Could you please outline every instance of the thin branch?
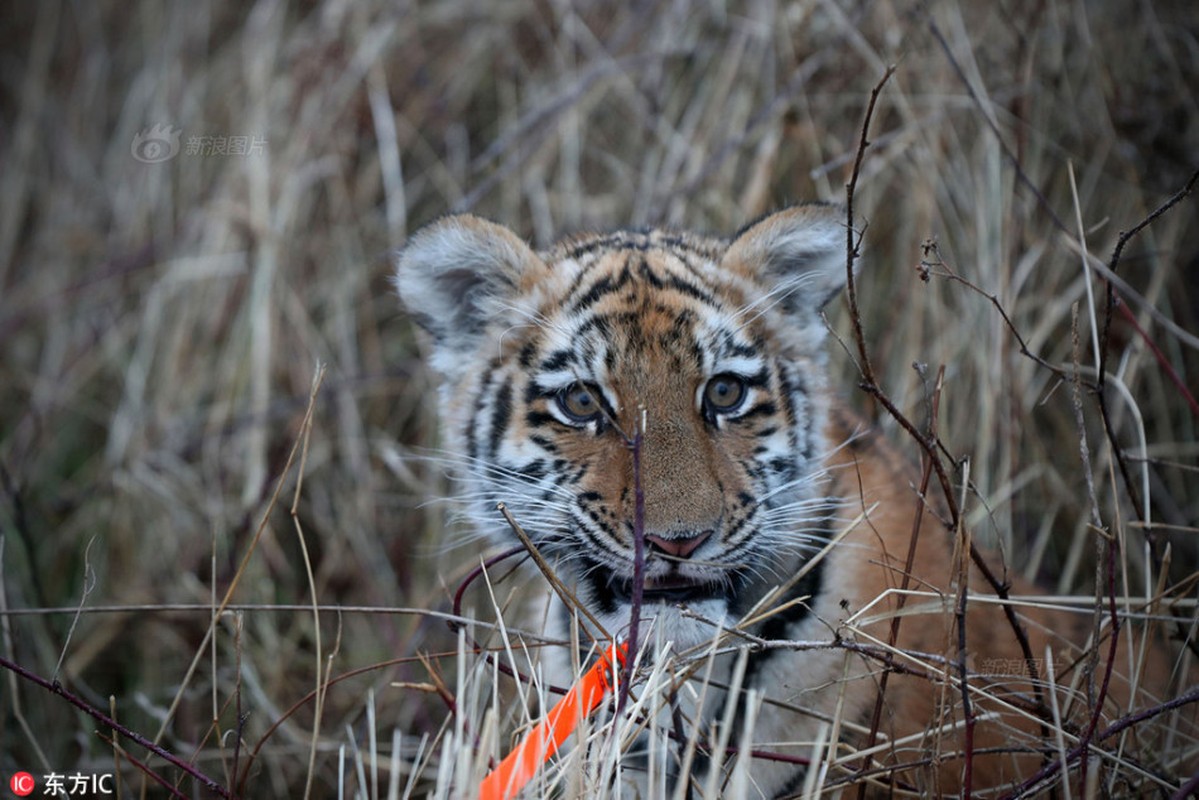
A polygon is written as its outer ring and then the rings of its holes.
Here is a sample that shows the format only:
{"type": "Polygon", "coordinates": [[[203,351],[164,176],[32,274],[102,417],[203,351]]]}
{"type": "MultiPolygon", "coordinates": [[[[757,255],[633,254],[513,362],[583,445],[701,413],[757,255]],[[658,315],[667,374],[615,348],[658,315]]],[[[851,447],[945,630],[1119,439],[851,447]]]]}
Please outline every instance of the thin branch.
{"type": "Polygon", "coordinates": [[[639,642],[639,625],[643,600],[645,549],[645,499],[642,481],[642,464],[641,460],[646,422],[646,409],[640,406],[633,439],[628,444],[631,451],[634,486],[634,509],[633,532],[634,558],[627,646],[617,704],[617,713],[622,712],[627,702],[637,659],[639,642]]]}
{"type": "Polygon", "coordinates": [[[861,362],[860,366],[865,382],[871,385],[875,384],[874,372],[866,347],[857,298],[854,265],[860,254],[861,233],[855,242],[854,214],[854,203],[857,184],[866,149],[870,143],[868,137],[870,124],[878,98],[884,86],[894,73],[895,65],[889,65],[881,78],[872,90],[861,128],[860,137],[849,182],[847,186],[846,209],[847,224],[846,229],[847,244],[846,250],[847,293],[852,327],[861,362]]]}
{"type": "MultiPolygon", "coordinates": [[[[894,648],[897,643],[913,567],[925,509],[925,500],[932,472],[931,460],[925,455],[923,459],[923,468],[917,496],[919,500],[913,518],[907,555],[896,602],[895,614],[892,618],[887,641],[888,649],[894,648]]],[[[880,678],[869,730],[863,749],[868,752],[874,748],[879,730],[890,670],[884,670],[880,678]]],[[[944,372],[944,366],[938,372],[937,381],[930,400],[929,432],[931,437],[936,438],[936,424],[944,372]]],[[[865,754],[858,769],[859,774],[866,775],[872,757],[865,754]]],[[[864,800],[868,782],[862,781],[858,787],[857,800],[864,800]]]]}
{"type": "Polygon", "coordinates": [[[925,243],[924,250],[925,257],[921,263],[922,275],[929,275],[948,279],[961,284],[988,300],[1000,316],[1005,326],[1016,341],[1021,355],[1028,358],[1064,381],[1070,380],[1071,376],[1060,367],[1048,361],[1030,349],[1025,339],[995,294],[987,291],[959,274],[947,263],[942,259],[935,243],[925,243]]]}
{"type": "MultiPolygon", "coordinates": [[[[1141,517],[1141,508],[1133,479],[1121,450],[1106,402],[1106,364],[1110,341],[1111,320],[1116,302],[1115,290],[1110,279],[1107,286],[1104,321],[1100,343],[1096,393],[1101,417],[1108,440],[1111,444],[1124,486],[1132,502],[1133,512],[1141,522],[1149,522],[1141,517]]],[[[1129,241],[1188,196],[1199,181],[1199,170],[1196,170],[1182,188],[1130,229],[1121,233],[1107,267],[1107,272],[1114,278],[1125,248],[1129,241]]],[[[1146,530],[1146,535],[1154,562],[1160,562],[1160,555],[1155,534],[1151,528],[1146,530]]],[[[1144,339],[1149,342],[1160,363],[1165,363],[1159,351],[1145,333],[1141,332],[1144,339]]],[[[1194,399],[1188,391],[1183,393],[1189,398],[1194,411],[1194,399]]],[[[1130,318],[1132,313],[1126,312],[1130,318]]]]}
{"type": "Polygon", "coordinates": [[[125,759],[137,769],[161,786],[174,797],[180,800],[187,800],[187,797],[168,781],[143,762],[130,754],[120,749],[115,739],[104,735],[103,733],[97,732],[98,737],[120,752],[120,757],[125,759]]]}
{"type": "MultiPolygon", "coordinates": [[[[1158,716],[1199,701],[1199,687],[1195,687],[1179,696],[1155,706],[1123,717],[1115,721],[1094,736],[1089,746],[1105,741],[1130,728],[1144,723],[1158,716]]],[[[1062,769],[1063,762],[1068,764],[1078,759],[1085,747],[1080,743],[1072,748],[1063,759],[1053,759],[1000,800],[1016,800],[1025,796],[1062,769]]]]}
{"type": "MultiPolygon", "coordinates": [[[[1096,581],[1096,590],[1099,595],[1096,599],[1094,628],[1096,633],[1095,640],[1099,641],[1101,611],[1105,594],[1110,597],[1111,632],[1108,657],[1102,681],[1096,694],[1093,678],[1099,651],[1095,646],[1085,668],[1088,700],[1093,710],[1081,739],[1083,746],[1079,759],[1079,773],[1080,785],[1086,785],[1088,768],[1088,746],[1095,732],[1108,691],[1116,657],[1120,624],[1116,600],[1116,547],[1112,537],[1104,531],[1094,484],[1082,406],[1082,396],[1079,382],[1076,377],[1072,384],[1072,406],[1078,428],[1079,452],[1089,500],[1092,526],[1100,537],[1101,545],[1100,557],[1097,562],[1097,571],[1106,569],[1107,579],[1096,581]]],[[[1075,376],[1080,372],[1080,339],[1078,329],[1078,302],[1072,307],[1072,351],[1075,376]]]]}
{"type": "MultiPolygon", "coordinates": [[[[854,277],[854,263],[859,256],[858,241],[854,240],[853,213],[855,191],[866,149],[869,145],[868,132],[879,93],[895,69],[890,65],[872,91],[862,125],[859,143],[850,180],[847,186],[847,251],[846,255],[847,291],[851,320],[858,349],[863,380],[858,386],[874,398],[907,433],[916,441],[926,454],[937,476],[949,514],[951,527],[955,527],[960,513],[948,473],[940,457],[938,440],[929,440],[895,405],[877,383],[866,346],[856,294],[856,283],[854,277]]],[[[1035,658],[1026,632],[1009,600],[1011,586],[1005,581],[1000,581],[990,567],[980,549],[972,542],[970,548],[971,559],[983,578],[1001,600],[1004,614],[1019,644],[1038,698],[1041,694],[1035,658]]],[[[1042,702],[1038,714],[1048,721],[1050,713],[1042,702]]]]}
{"type": "MultiPolygon", "coordinates": [[[[955,535],[955,552],[959,573],[957,578],[958,588],[957,606],[955,611],[958,645],[957,663],[964,724],[964,768],[962,782],[962,796],[968,800],[972,795],[974,752],[974,739],[976,723],[970,696],[968,678],[967,607],[969,595],[969,562],[966,554],[973,546],[969,528],[964,525],[964,517],[959,513],[955,535]]],[[[968,486],[969,464],[967,460],[963,466],[963,503],[958,506],[964,505],[964,496],[968,486]]]]}
{"type": "Polygon", "coordinates": [[[556,573],[532,540],[503,502],[497,504],[497,508],[518,538],[538,568],[550,583],[562,602],[568,607],[581,613],[591,622],[604,640],[610,641],[611,637],[602,624],[578,599],[570,588],[559,579],[556,573]]]}
{"type": "Polygon", "coordinates": [[[230,793],[217,782],[140,734],[126,727],[94,707],[64,687],[60,682],[47,680],[0,655],[0,666],[62,698],[106,727],[159,757],[201,782],[207,789],[224,798],[231,798],[230,793]]]}

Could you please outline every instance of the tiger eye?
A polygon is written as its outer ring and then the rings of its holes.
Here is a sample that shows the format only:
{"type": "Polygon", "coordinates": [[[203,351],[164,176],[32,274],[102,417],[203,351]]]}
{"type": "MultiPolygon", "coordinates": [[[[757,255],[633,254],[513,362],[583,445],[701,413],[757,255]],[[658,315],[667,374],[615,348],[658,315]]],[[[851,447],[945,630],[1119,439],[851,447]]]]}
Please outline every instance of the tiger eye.
{"type": "Polygon", "coordinates": [[[721,374],[710,379],[705,388],[703,397],[704,403],[708,410],[714,413],[729,413],[736,410],[742,403],[747,393],[744,381],[735,375],[727,374],[721,374]]]}
{"type": "Polygon", "coordinates": [[[559,392],[557,396],[557,404],[562,411],[572,422],[581,423],[589,422],[599,417],[601,410],[596,390],[582,383],[575,383],[559,392]]]}

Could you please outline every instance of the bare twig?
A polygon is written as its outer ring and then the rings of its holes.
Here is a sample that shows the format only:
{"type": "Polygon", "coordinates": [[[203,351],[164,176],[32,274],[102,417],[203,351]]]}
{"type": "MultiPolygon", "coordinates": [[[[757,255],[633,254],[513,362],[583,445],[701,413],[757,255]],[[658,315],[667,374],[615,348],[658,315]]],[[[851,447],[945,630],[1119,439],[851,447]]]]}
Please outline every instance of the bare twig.
{"type": "MultiPolygon", "coordinates": [[[[858,148],[851,177],[847,187],[847,246],[846,259],[848,303],[863,379],[859,386],[874,398],[923,450],[937,476],[949,514],[951,526],[956,527],[960,512],[946,468],[940,457],[937,440],[930,440],[900,411],[877,383],[866,346],[857,299],[853,265],[859,256],[858,242],[854,240],[853,213],[853,200],[865,150],[869,146],[868,131],[878,95],[895,68],[889,67],[874,88],[864,116],[858,148]]],[[[1004,613],[1021,649],[1037,696],[1041,696],[1035,658],[1026,631],[1009,601],[1009,583],[999,580],[976,545],[970,543],[971,559],[983,578],[1001,600],[1004,613]]],[[[1049,710],[1042,705],[1039,714],[1045,719],[1049,719],[1049,710]]]]}
{"type": "Polygon", "coordinates": [[[562,601],[567,607],[580,613],[594,625],[599,637],[610,641],[610,636],[602,624],[576,596],[570,588],[558,578],[556,573],[504,503],[498,503],[497,507],[536,565],[549,582],[562,601]]]}
{"type": "MultiPolygon", "coordinates": [[[[962,796],[968,800],[972,796],[973,776],[975,721],[969,688],[967,625],[967,608],[969,596],[969,578],[970,574],[968,554],[973,545],[970,529],[964,525],[964,517],[959,512],[955,534],[955,553],[958,570],[957,581],[958,594],[955,613],[957,630],[957,665],[964,723],[963,747],[964,751],[964,768],[962,782],[962,796]]],[[[963,463],[963,503],[958,506],[963,507],[968,484],[969,461],[963,463]]]]}
{"type": "MultiPolygon", "coordinates": [[[[183,794],[173,785],[143,762],[125,751],[120,751],[122,757],[149,778],[160,785],[173,797],[183,800],[187,800],[187,796],[183,794]]],[[[119,745],[115,739],[97,731],[97,736],[114,748],[114,751],[119,750],[119,745]]],[[[119,796],[119,785],[115,793],[119,796]]],[[[121,773],[117,772],[118,778],[121,773]]]]}
{"type": "Polygon", "coordinates": [[[889,65],[880,79],[872,89],[861,128],[860,137],[853,165],[851,176],[846,188],[846,257],[847,293],[851,322],[860,360],[860,367],[865,382],[872,387],[876,383],[873,369],[866,345],[856,291],[855,264],[860,255],[861,233],[855,230],[854,207],[856,188],[865,154],[870,143],[868,139],[870,124],[877,102],[883,88],[895,71],[895,65],[889,65]]]}
{"type": "MultiPolygon", "coordinates": [[[[895,608],[888,634],[887,648],[894,648],[897,642],[912,572],[925,509],[925,500],[932,472],[931,460],[924,455],[922,473],[917,494],[919,500],[913,518],[908,550],[906,557],[895,608]]],[[[868,733],[862,749],[870,752],[876,744],[890,671],[884,670],[879,680],[879,685],[868,733]]],[[[944,366],[938,370],[937,381],[930,400],[929,435],[936,439],[936,424],[944,372],[944,366]]],[[[863,757],[858,769],[860,774],[866,775],[871,759],[868,755],[863,757]]],[[[867,785],[866,780],[858,785],[857,800],[864,800],[867,785]]]]}
{"type": "Polygon", "coordinates": [[[51,681],[41,677],[5,657],[0,656],[0,666],[62,698],[106,727],[159,757],[201,782],[206,788],[224,798],[231,798],[230,793],[226,789],[191,765],[175,756],[157,744],[123,725],[92,706],[56,681],[51,681]]]}
{"type": "Polygon", "coordinates": [[[1062,769],[1063,762],[1068,764],[1078,759],[1086,748],[1105,741],[1128,729],[1142,724],[1156,717],[1199,701],[1199,687],[1194,687],[1183,694],[1157,705],[1123,717],[1115,721],[1096,734],[1085,747],[1081,742],[1073,747],[1063,759],[1052,759],[1036,773],[1027,779],[1009,793],[1003,796],[1001,800],[1017,800],[1027,795],[1062,769]]]}
{"type": "Polygon", "coordinates": [[[935,243],[926,243],[921,267],[930,275],[947,279],[959,283],[988,300],[1000,316],[1005,326],[1016,341],[1021,355],[1030,359],[1062,380],[1067,381],[1071,376],[1059,366],[1048,361],[1030,349],[1025,338],[1021,333],[995,294],[987,291],[956,272],[951,265],[943,260],[935,243]]]}
{"type": "Polygon", "coordinates": [[[640,406],[634,436],[628,445],[631,451],[634,486],[634,508],[633,535],[634,553],[629,625],[626,655],[617,702],[617,713],[623,711],[628,698],[638,654],[640,620],[644,586],[645,540],[644,520],[645,512],[645,499],[642,481],[641,461],[646,421],[646,409],[640,406]]]}
{"type": "MultiPolygon", "coordinates": [[[[1096,643],[1085,667],[1088,699],[1092,712],[1080,741],[1083,746],[1079,755],[1079,783],[1085,786],[1087,782],[1088,760],[1088,747],[1097,727],[1108,691],[1116,659],[1120,626],[1116,596],[1116,544],[1114,538],[1104,530],[1093,479],[1083,411],[1080,385],[1077,379],[1072,382],[1073,392],[1073,409],[1078,430],[1079,453],[1087,488],[1092,525],[1100,541],[1100,555],[1096,565],[1098,573],[1106,572],[1106,580],[1097,580],[1094,628],[1096,643]],[[1108,600],[1111,625],[1108,656],[1101,682],[1096,692],[1093,677],[1097,666],[1101,611],[1105,595],[1108,600]]],[[[1080,338],[1078,330],[1078,302],[1072,307],[1072,346],[1074,370],[1077,376],[1080,364],[1080,338]]]]}
{"type": "MultiPolygon", "coordinates": [[[[1109,349],[1111,320],[1116,303],[1115,291],[1112,282],[1108,281],[1106,295],[1104,320],[1100,342],[1096,393],[1100,414],[1119,469],[1125,489],[1131,499],[1134,513],[1141,522],[1148,522],[1142,515],[1138,495],[1132,475],[1122,454],[1108,408],[1105,395],[1107,354],[1109,349]]],[[[1115,277],[1125,247],[1129,241],[1187,197],[1199,181],[1199,170],[1196,170],[1181,189],[1129,230],[1121,233],[1106,270],[1115,277]]],[[[1160,561],[1156,537],[1151,528],[1146,530],[1146,536],[1154,562],[1160,561]]],[[[1164,357],[1144,332],[1140,333],[1149,344],[1160,364],[1166,364],[1164,357]]],[[[1184,391],[1194,411],[1194,399],[1188,391],[1184,391]]],[[[1125,309],[1124,314],[1135,323],[1135,317],[1125,309]]],[[[1171,368],[1169,374],[1176,375],[1171,368]]]]}

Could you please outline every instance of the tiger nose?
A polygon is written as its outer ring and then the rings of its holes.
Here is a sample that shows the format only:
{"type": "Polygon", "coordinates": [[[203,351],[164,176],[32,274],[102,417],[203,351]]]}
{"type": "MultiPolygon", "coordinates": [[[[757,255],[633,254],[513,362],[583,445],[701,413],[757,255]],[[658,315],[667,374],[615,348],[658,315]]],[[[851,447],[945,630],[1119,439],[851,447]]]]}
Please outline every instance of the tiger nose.
{"type": "Polygon", "coordinates": [[[711,536],[712,530],[706,530],[694,536],[682,536],[667,538],[653,534],[646,534],[645,539],[650,545],[666,555],[681,559],[686,559],[705,541],[711,536]]]}

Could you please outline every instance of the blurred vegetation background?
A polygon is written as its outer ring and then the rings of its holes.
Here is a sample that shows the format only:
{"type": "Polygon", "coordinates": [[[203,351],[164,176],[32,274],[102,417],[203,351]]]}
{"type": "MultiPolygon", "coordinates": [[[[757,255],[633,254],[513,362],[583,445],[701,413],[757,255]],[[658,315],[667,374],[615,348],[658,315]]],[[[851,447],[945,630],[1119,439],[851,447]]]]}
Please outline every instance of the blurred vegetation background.
{"type": "MultiPolygon", "coordinates": [[[[1120,236],[1186,185],[1199,165],[1199,8],[1192,0],[665,2],[381,2],[46,2],[4,4],[0,44],[0,655],[67,688],[230,788],[256,752],[244,789],[250,797],[324,795],[362,780],[338,776],[339,754],[376,746],[383,759],[433,757],[412,788],[434,779],[437,737],[446,707],[426,686],[432,670],[454,687],[453,640],[442,620],[402,609],[449,610],[449,596],[479,553],[452,546],[444,515],[445,476],[418,456],[437,444],[435,394],[389,283],[390,255],[418,225],[450,210],[468,210],[507,224],[539,246],[578,229],[660,224],[729,233],[759,214],[794,201],[842,199],[869,94],[890,63],[897,69],[881,94],[856,200],[865,238],[859,293],[869,345],[885,391],[914,419],[922,419],[926,391],[914,362],[947,371],[938,430],[951,456],[970,459],[970,519],[1019,569],[1064,593],[1090,592],[1095,538],[1069,387],[1025,355],[989,298],[941,275],[948,269],[996,298],[1033,353],[1053,365],[1071,364],[1071,304],[1081,304],[1082,364],[1092,364],[1084,252],[1102,269],[1120,236]],[[284,466],[299,436],[318,362],[328,368],[316,400],[296,514],[288,514],[301,470],[284,466]],[[311,766],[317,677],[329,677],[311,766]],[[207,639],[213,609],[233,586],[230,608],[207,639]],[[257,535],[277,486],[282,497],[257,535]]],[[[1126,310],[1113,318],[1107,368],[1128,391],[1109,394],[1118,451],[1107,445],[1093,396],[1083,403],[1102,522],[1125,539],[1127,593],[1144,593],[1144,504],[1156,525],[1150,567],[1178,582],[1195,571],[1199,517],[1199,215],[1191,195],[1129,242],[1117,266],[1126,310]],[[1135,507],[1113,463],[1122,452],[1138,493],[1135,507]]],[[[114,754],[89,717],[6,670],[0,677],[0,771],[114,771],[114,754]]],[[[832,358],[846,400],[889,429],[895,426],[857,390],[853,360],[834,342],[832,358]]],[[[209,791],[125,740],[129,752],[197,796],[209,791]]],[[[1093,275],[1093,310],[1103,324],[1105,284],[1093,275]]],[[[142,779],[122,758],[126,797],[142,779]]]]}

